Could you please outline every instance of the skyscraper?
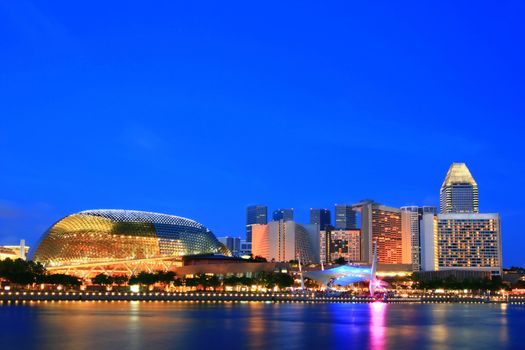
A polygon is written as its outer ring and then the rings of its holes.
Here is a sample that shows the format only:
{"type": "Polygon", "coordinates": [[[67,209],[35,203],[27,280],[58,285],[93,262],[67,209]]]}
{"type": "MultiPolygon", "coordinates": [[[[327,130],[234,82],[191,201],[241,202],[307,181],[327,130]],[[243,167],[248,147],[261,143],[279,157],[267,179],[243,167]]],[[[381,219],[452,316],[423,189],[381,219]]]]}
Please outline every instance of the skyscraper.
{"type": "Polygon", "coordinates": [[[355,229],[357,226],[356,213],[353,209],[351,205],[335,204],[335,228],[344,230],[349,229],[355,229]]]}
{"type": "Polygon", "coordinates": [[[317,209],[311,208],[310,211],[310,224],[317,224],[320,226],[320,230],[323,231],[325,230],[327,226],[331,225],[331,215],[330,210],[326,209],[317,209]]]}
{"type": "Polygon", "coordinates": [[[294,217],[294,209],[292,208],[289,208],[285,209],[278,209],[273,211],[272,220],[273,221],[281,221],[279,220],[288,221],[293,221],[294,217]]]}
{"type": "Polygon", "coordinates": [[[246,223],[246,239],[247,243],[252,241],[252,224],[267,224],[267,206],[263,205],[253,205],[248,207],[247,206],[246,223]]]}
{"type": "Polygon", "coordinates": [[[471,174],[465,163],[453,163],[449,169],[440,191],[440,210],[442,214],[453,213],[478,213],[478,186],[471,174]]]}

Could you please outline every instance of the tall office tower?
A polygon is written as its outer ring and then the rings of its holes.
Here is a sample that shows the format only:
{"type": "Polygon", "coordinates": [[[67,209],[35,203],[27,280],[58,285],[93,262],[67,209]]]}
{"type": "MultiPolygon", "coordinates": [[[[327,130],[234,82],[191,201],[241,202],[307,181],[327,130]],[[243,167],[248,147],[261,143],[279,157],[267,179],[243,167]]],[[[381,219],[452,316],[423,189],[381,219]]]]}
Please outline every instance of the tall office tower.
{"type": "Polygon", "coordinates": [[[234,256],[238,256],[241,255],[241,239],[237,237],[231,237],[225,236],[227,237],[218,237],[217,239],[223,244],[227,247],[234,256]]]}
{"type": "Polygon", "coordinates": [[[253,205],[248,207],[247,206],[246,223],[246,242],[252,242],[252,224],[267,224],[267,206],[263,205],[253,205]]]}
{"type": "Polygon", "coordinates": [[[467,167],[464,163],[453,163],[449,169],[440,191],[440,210],[442,214],[453,213],[478,213],[478,186],[467,167]]]}
{"type": "Polygon", "coordinates": [[[367,200],[353,205],[352,208],[361,213],[361,230],[360,241],[361,261],[371,264],[373,257],[373,245],[377,245],[377,253],[378,263],[383,264],[403,264],[403,239],[401,227],[401,211],[396,208],[381,205],[370,200],[367,200]]]}
{"type": "MultiPolygon", "coordinates": [[[[427,231],[430,236],[425,240],[429,242],[429,248],[434,248],[434,232],[433,227],[434,218],[437,213],[436,207],[424,206],[425,207],[410,206],[400,207],[401,212],[402,234],[402,238],[403,246],[402,251],[404,264],[412,264],[412,271],[422,271],[423,267],[422,257],[424,253],[433,254],[433,250],[422,252],[425,247],[424,241],[424,237],[427,231]]],[[[433,259],[428,261],[434,261],[433,259]]]]}
{"type": "Polygon", "coordinates": [[[351,205],[335,204],[335,228],[344,230],[349,229],[353,229],[357,228],[356,212],[353,210],[351,205]]]}
{"type": "Polygon", "coordinates": [[[275,221],[281,221],[279,220],[288,221],[293,221],[294,217],[294,209],[292,208],[289,208],[285,209],[278,209],[273,211],[272,220],[275,221]]]}
{"type": "Polygon", "coordinates": [[[319,225],[305,225],[299,224],[293,221],[285,221],[281,220],[271,222],[266,225],[253,225],[253,232],[252,251],[254,256],[260,256],[265,258],[269,261],[286,261],[300,259],[303,264],[319,263],[320,250],[319,245],[320,240],[319,235],[319,225]]]}
{"type": "Polygon", "coordinates": [[[320,259],[325,263],[331,263],[341,257],[350,262],[360,261],[360,230],[356,229],[342,230],[335,230],[333,227],[329,226],[324,230],[320,231],[320,259]]]}
{"type": "Polygon", "coordinates": [[[317,209],[311,208],[310,211],[310,224],[317,224],[320,226],[320,230],[324,230],[329,226],[331,225],[331,215],[330,210],[326,209],[317,209]]]}
{"type": "Polygon", "coordinates": [[[420,271],[420,243],[419,220],[419,208],[416,206],[406,206],[400,208],[401,212],[402,238],[402,260],[404,264],[412,264],[412,271],[420,271]]]}
{"type": "Polygon", "coordinates": [[[454,214],[438,214],[438,251],[437,255],[438,263],[438,270],[463,270],[490,271],[493,275],[497,275],[501,276],[502,270],[501,240],[500,219],[499,214],[480,214],[476,213],[464,214],[454,214]]]}

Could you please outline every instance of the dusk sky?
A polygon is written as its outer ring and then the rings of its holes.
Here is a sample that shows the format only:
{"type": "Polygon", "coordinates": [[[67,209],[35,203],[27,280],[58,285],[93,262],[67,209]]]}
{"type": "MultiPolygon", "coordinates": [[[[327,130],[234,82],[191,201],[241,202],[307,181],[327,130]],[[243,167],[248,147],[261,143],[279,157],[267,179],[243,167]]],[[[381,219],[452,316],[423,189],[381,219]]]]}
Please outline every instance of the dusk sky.
{"type": "Polygon", "coordinates": [[[524,165],[525,67],[525,5],[524,1],[428,2],[330,2],[206,2],[104,2],[36,1],[19,0],[0,3],[0,244],[17,244],[22,237],[33,248],[42,233],[63,216],[86,209],[110,208],[152,211],[194,218],[218,235],[245,236],[245,206],[266,203],[270,209],[294,207],[298,222],[308,222],[310,207],[333,208],[335,203],[354,203],[366,197],[389,206],[418,205],[439,205],[439,189],[451,162],[466,162],[479,186],[480,212],[501,212],[504,266],[525,265],[524,165]]]}

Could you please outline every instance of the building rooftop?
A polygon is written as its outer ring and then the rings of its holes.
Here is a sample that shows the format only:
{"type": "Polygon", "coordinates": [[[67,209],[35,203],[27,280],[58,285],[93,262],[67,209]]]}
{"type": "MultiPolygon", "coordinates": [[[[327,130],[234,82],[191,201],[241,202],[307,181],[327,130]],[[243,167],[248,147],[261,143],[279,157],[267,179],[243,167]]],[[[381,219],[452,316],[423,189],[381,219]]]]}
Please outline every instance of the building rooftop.
{"type": "Polygon", "coordinates": [[[468,184],[474,186],[478,186],[470,172],[465,163],[453,163],[450,167],[448,171],[445,179],[442,185],[444,187],[459,184],[468,184]]]}

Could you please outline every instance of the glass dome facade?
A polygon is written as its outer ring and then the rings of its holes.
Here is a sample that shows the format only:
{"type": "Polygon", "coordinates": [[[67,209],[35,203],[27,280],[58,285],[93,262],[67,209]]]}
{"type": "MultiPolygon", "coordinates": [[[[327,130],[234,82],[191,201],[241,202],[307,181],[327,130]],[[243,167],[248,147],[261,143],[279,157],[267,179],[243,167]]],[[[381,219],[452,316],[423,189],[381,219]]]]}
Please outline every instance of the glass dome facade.
{"type": "Polygon", "coordinates": [[[44,234],[33,256],[33,260],[40,262],[48,267],[101,263],[123,260],[133,260],[172,257],[200,254],[218,254],[231,255],[228,249],[220,243],[211,231],[196,221],[176,216],[147,212],[127,210],[88,210],[67,216],[56,223],[44,234]]]}

